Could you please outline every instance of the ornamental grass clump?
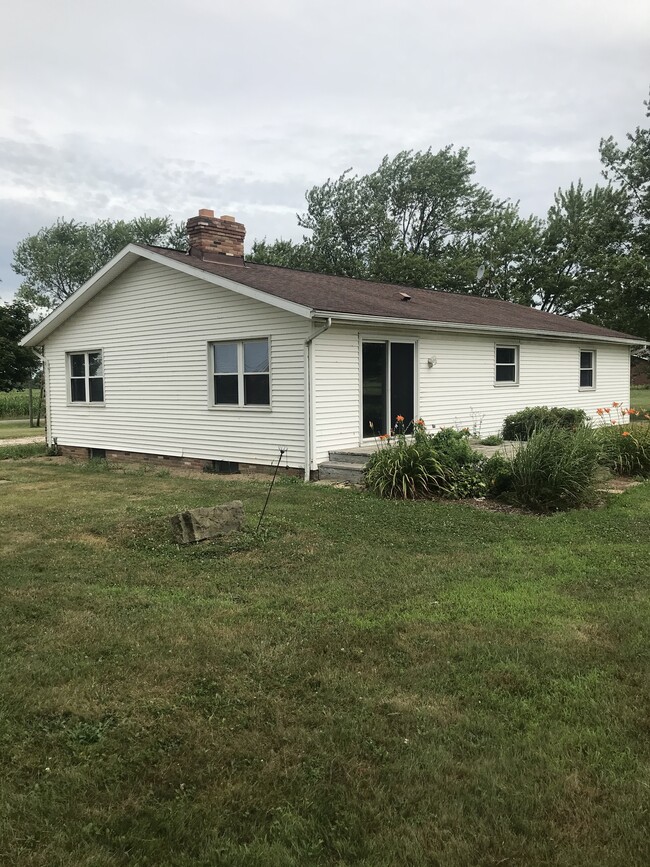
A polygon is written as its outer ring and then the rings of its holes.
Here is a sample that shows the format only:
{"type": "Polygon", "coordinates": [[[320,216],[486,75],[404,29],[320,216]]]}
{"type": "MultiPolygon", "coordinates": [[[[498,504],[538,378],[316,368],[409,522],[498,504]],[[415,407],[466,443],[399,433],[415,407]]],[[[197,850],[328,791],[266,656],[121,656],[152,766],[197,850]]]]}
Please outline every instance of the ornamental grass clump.
{"type": "Polygon", "coordinates": [[[600,446],[594,430],[584,427],[571,431],[558,427],[537,429],[529,439],[527,445],[518,451],[512,462],[511,498],[518,504],[539,512],[553,512],[586,506],[596,501],[595,482],[600,456],[600,446]]]}
{"type": "Polygon", "coordinates": [[[424,422],[420,420],[414,423],[412,437],[405,434],[403,417],[397,416],[396,431],[391,435],[383,435],[379,438],[379,448],[370,458],[365,467],[365,482],[367,487],[382,497],[394,499],[413,499],[430,498],[441,493],[445,483],[442,467],[430,445],[424,422]]]}

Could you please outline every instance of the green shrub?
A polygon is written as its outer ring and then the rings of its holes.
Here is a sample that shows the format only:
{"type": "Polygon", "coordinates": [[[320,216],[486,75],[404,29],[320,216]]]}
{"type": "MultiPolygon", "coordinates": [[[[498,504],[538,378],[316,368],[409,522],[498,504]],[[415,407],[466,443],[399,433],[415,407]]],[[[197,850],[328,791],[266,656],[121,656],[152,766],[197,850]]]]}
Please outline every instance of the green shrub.
{"type": "Polygon", "coordinates": [[[503,443],[503,437],[496,435],[490,435],[480,440],[480,445],[491,446],[495,446],[499,445],[503,443]]]}
{"type": "Polygon", "coordinates": [[[444,479],[444,485],[440,495],[453,499],[485,496],[487,486],[481,468],[482,456],[471,447],[469,443],[470,432],[466,429],[460,431],[453,428],[444,428],[429,438],[429,444],[441,466],[444,479]]]}
{"type": "Polygon", "coordinates": [[[636,424],[621,426],[615,425],[598,428],[596,434],[600,446],[602,463],[616,473],[624,476],[643,475],[650,475],[650,425],[644,424],[636,424]]]}
{"type": "Polygon", "coordinates": [[[513,483],[513,478],[512,461],[506,458],[504,455],[497,453],[483,462],[481,469],[486,488],[486,495],[490,497],[497,497],[511,490],[513,483]]]}
{"type": "Polygon", "coordinates": [[[480,462],[482,456],[472,448],[469,443],[470,432],[466,429],[460,431],[453,428],[443,428],[435,434],[428,437],[428,442],[445,469],[454,469],[474,465],[480,462]]]}
{"type": "Polygon", "coordinates": [[[571,431],[558,427],[542,427],[533,433],[526,446],[521,448],[512,461],[512,497],[519,504],[541,512],[564,510],[586,505],[595,499],[595,479],[600,453],[600,446],[595,432],[589,428],[584,427],[571,431]]]}
{"type": "Polygon", "coordinates": [[[365,481],[368,488],[383,497],[395,499],[409,499],[428,498],[440,493],[444,480],[442,468],[433,451],[426,441],[418,440],[409,443],[402,437],[396,442],[383,446],[371,456],[365,467],[365,481]]]}
{"type": "Polygon", "coordinates": [[[553,427],[574,431],[584,426],[587,420],[586,413],[581,409],[575,409],[556,407],[538,406],[536,407],[528,407],[505,418],[503,426],[503,437],[507,440],[528,440],[534,431],[544,428],[553,427]]]}

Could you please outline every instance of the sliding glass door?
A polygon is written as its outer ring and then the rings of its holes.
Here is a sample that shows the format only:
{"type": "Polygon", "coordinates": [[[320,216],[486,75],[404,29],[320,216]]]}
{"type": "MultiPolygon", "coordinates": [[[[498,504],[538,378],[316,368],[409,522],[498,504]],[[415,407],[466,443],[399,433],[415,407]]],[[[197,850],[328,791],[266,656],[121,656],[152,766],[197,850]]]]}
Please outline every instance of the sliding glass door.
{"type": "Polygon", "coordinates": [[[415,379],[414,364],[415,358],[414,343],[391,341],[362,341],[362,437],[366,438],[387,433],[394,427],[397,415],[404,417],[406,427],[410,427],[414,417],[415,399],[414,395],[415,379]]]}

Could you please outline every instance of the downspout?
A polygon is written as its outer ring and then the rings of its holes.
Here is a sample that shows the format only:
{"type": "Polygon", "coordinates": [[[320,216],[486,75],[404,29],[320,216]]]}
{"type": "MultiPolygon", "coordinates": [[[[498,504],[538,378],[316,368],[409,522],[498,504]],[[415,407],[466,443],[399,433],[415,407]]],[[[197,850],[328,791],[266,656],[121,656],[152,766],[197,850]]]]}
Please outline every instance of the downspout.
{"type": "Polygon", "coordinates": [[[332,318],[328,316],[325,324],[314,331],[309,335],[305,341],[305,458],[304,481],[309,482],[311,478],[311,468],[313,452],[313,406],[312,383],[312,357],[311,344],[317,337],[329,329],[332,324],[332,318]]]}
{"type": "Polygon", "coordinates": [[[50,381],[49,372],[50,374],[49,360],[45,358],[45,356],[32,347],[32,351],[43,365],[43,369],[45,381],[45,427],[46,441],[48,446],[52,445],[50,433],[51,423],[50,400],[50,381]]]}

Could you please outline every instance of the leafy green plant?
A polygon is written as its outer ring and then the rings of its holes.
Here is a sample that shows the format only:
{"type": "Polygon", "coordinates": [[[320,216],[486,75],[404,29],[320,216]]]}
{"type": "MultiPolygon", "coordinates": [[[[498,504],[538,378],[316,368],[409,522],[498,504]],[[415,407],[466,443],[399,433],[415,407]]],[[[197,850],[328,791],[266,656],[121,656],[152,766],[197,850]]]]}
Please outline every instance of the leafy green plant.
{"type": "Polygon", "coordinates": [[[428,438],[428,443],[441,465],[445,481],[443,496],[450,498],[479,497],[485,495],[487,487],[480,465],[482,460],[482,456],[469,445],[470,430],[464,429],[444,428],[428,438]]]}
{"type": "Polygon", "coordinates": [[[506,458],[504,455],[497,453],[484,461],[481,468],[486,488],[486,495],[490,497],[497,497],[511,490],[513,483],[513,478],[512,461],[506,458]]]}
{"type": "Polygon", "coordinates": [[[604,426],[597,430],[597,438],[600,446],[602,463],[614,472],[620,475],[630,476],[637,475],[650,475],[650,425],[644,424],[633,424],[621,426],[617,425],[604,426]]]}
{"type": "Polygon", "coordinates": [[[526,408],[505,418],[502,431],[504,440],[528,440],[534,431],[550,427],[557,427],[568,430],[576,430],[585,425],[587,418],[585,410],[557,407],[538,406],[526,408]]]}
{"type": "Polygon", "coordinates": [[[541,512],[559,511],[586,505],[595,499],[595,478],[600,455],[600,447],[594,431],[586,426],[572,431],[555,426],[535,430],[525,447],[521,448],[512,461],[512,497],[519,504],[541,512]]]}
{"type": "Polygon", "coordinates": [[[496,435],[490,435],[480,440],[480,444],[486,446],[497,446],[503,444],[503,437],[496,435]]]}

